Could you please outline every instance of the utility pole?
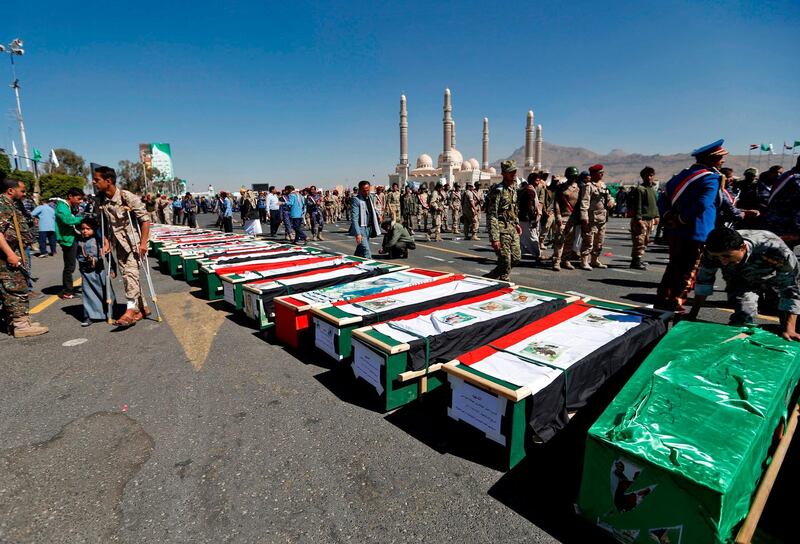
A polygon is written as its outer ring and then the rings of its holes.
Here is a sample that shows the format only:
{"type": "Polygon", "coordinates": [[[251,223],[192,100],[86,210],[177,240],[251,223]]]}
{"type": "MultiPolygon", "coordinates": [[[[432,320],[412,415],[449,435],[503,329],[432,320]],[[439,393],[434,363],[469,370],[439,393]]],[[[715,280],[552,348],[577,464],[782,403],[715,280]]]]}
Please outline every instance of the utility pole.
{"type": "MultiPolygon", "coordinates": [[[[29,171],[31,168],[31,162],[24,123],[21,106],[20,89],[19,79],[16,77],[14,57],[24,55],[23,42],[19,38],[15,38],[8,46],[8,51],[4,46],[0,45],[0,52],[7,52],[10,56],[13,80],[11,86],[14,90],[17,108],[17,117],[26,165],[29,171]]],[[[34,199],[38,202],[40,191],[40,183],[37,169],[34,164],[33,172],[34,176],[34,199]]]]}

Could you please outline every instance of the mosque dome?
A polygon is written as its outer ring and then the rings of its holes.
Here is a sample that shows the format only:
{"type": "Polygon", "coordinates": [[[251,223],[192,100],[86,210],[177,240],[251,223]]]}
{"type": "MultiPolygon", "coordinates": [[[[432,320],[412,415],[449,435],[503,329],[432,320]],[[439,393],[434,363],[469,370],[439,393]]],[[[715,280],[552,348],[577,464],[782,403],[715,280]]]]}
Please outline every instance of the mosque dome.
{"type": "Polygon", "coordinates": [[[496,175],[497,171],[495,167],[490,167],[488,171],[489,174],[492,175],[496,175]]]}
{"type": "Polygon", "coordinates": [[[423,153],[417,158],[416,165],[416,169],[431,169],[433,168],[431,156],[423,153]]]}
{"type": "Polygon", "coordinates": [[[470,158],[468,162],[472,165],[472,169],[476,170],[480,169],[480,165],[479,161],[476,158],[472,157],[474,158],[470,158]]]}
{"type": "MultiPolygon", "coordinates": [[[[462,165],[463,161],[463,157],[461,153],[456,149],[452,148],[450,152],[451,154],[451,163],[454,169],[460,169],[462,165]]],[[[442,168],[441,167],[444,161],[444,151],[438,156],[438,167],[442,168]]]]}
{"type": "Polygon", "coordinates": [[[467,160],[462,163],[462,171],[470,171],[474,169],[472,163],[468,160],[467,160]]]}

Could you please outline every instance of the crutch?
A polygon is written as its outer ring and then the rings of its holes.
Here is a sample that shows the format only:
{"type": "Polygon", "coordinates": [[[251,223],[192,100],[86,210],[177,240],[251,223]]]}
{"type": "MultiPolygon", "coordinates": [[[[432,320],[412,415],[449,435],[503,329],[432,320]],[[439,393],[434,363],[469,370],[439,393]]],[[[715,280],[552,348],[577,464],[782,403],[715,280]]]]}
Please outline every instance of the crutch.
{"type": "Polygon", "coordinates": [[[106,259],[105,248],[106,241],[105,232],[104,212],[101,208],[99,215],[100,215],[101,237],[101,246],[99,250],[101,258],[104,264],[105,278],[104,286],[106,306],[106,313],[107,321],[110,325],[112,322],[112,308],[110,284],[111,266],[111,257],[110,250],[106,259]]]}
{"type": "MultiPolygon", "coordinates": [[[[146,257],[141,255],[138,251],[135,251],[147,282],[156,317],[156,321],[161,322],[162,320],[157,302],[157,296],[155,292],[150,272],[149,263],[146,257]]],[[[124,208],[127,215],[128,222],[128,226],[131,232],[131,240],[135,242],[137,239],[141,242],[141,232],[138,220],[134,220],[130,215],[131,210],[128,206],[124,208]],[[138,237],[137,237],[132,225],[135,221],[138,237]]],[[[144,302],[144,298],[142,295],[142,299],[144,302]]]]}

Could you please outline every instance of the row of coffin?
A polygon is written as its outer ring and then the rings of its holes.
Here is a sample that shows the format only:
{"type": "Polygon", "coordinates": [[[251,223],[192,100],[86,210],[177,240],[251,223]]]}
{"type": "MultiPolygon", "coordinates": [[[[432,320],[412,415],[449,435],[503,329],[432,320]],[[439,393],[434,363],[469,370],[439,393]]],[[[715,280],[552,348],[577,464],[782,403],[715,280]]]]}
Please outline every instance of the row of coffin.
{"type": "MultiPolygon", "coordinates": [[[[356,379],[366,381],[386,411],[405,405],[429,390],[445,385],[450,389],[448,415],[481,431],[490,440],[500,445],[508,468],[520,462],[534,442],[546,442],[568,423],[570,414],[586,405],[592,395],[625,366],[639,362],[666,333],[669,313],[602,300],[588,299],[466,275],[414,268],[231,234],[167,227],[154,229],[150,245],[163,271],[190,282],[198,281],[207,299],[223,299],[250,319],[255,327],[273,333],[278,340],[298,350],[314,344],[319,355],[350,366],[356,379]]],[[[619,416],[589,434],[613,452],[610,472],[611,510],[595,488],[610,477],[592,478],[591,471],[583,476],[592,489],[582,489],[580,505],[588,517],[622,541],[650,541],[661,533],[675,538],[675,531],[657,532],[668,525],[652,526],[660,517],[638,506],[656,485],[630,493],[633,468],[642,471],[635,447],[631,452],[607,436],[618,424],[619,416]],[[657,531],[642,532],[643,524],[657,531]]],[[[681,518],[694,535],[711,522],[720,541],[733,529],[721,504],[695,524],[683,513],[681,518]]],[[[740,331],[714,326],[733,337],[740,331]]],[[[695,346],[703,346],[703,333],[695,336],[695,346]]],[[[661,496],[670,497],[663,482],[661,496]]],[[[660,502],[649,498],[648,505],[660,502]]]]}

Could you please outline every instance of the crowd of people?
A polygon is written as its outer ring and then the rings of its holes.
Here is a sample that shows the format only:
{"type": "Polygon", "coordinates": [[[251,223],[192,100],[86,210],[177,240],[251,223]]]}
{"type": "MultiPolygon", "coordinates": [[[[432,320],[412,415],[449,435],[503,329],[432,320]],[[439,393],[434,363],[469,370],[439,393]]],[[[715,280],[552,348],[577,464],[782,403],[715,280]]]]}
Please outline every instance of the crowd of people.
{"type": "Polygon", "coordinates": [[[654,168],[642,168],[640,183],[611,192],[604,182],[605,167],[598,163],[581,172],[575,165],[565,169],[563,177],[536,171],[519,180],[514,160],[501,162],[502,181],[485,189],[477,182],[451,186],[443,180],[433,186],[393,183],[388,190],[365,181],[345,191],[273,186],[261,192],[241,188],[238,195],[224,192],[211,196],[136,195],[117,188],[114,170],[102,167],[94,172],[95,197],[72,188],[64,195],[36,205],[18,180],[3,180],[4,192],[0,207],[0,292],[10,331],[19,336],[42,334],[47,328],[17,314],[34,293],[30,257],[45,258],[63,254],[61,298],[74,298],[73,277],[77,267],[83,278],[84,325],[103,318],[114,292],[108,292],[106,275],[121,272],[125,285],[126,312],[113,322],[127,327],[149,314],[139,287],[138,261],[144,253],[150,221],[197,227],[197,214],[217,214],[216,226],[229,233],[237,221],[247,234],[278,236],[297,244],[322,239],[325,224],[348,221],[357,256],[371,258],[370,240],[382,236],[381,255],[406,259],[420,235],[425,242],[440,242],[444,232],[479,242],[482,225],[497,256],[497,266],[486,276],[510,281],[513,265],[526,255],[555,271],[578,268],[585,271],[608,268],[602,259],[607,221],[614,215],[630,218],[631,269],[646,270],[646,249],[654,239],[668,245],[669,259],[657,292],[655,307],[695,317],[713,288],[715,272],[721,268],[733,309],[732,324],[753,323],[760,305],[780,313],[785,336],[797,339],[793,324],[800,309],[800,275],[794,250],[800,239],[800,163],[786,173],[777,165],[762,173],[750,167],[739,177],[723,165],[726,152],[720,141],[694,151],[695,163],[659,186],[654,168]],[[692,288],[696,292],[690,312],[683,306],[692,288]],[[38,236],[38,252],[32,254],[33,240],[38,236]],[[113,245],[117,260],[106,259],[113,245]]]}

